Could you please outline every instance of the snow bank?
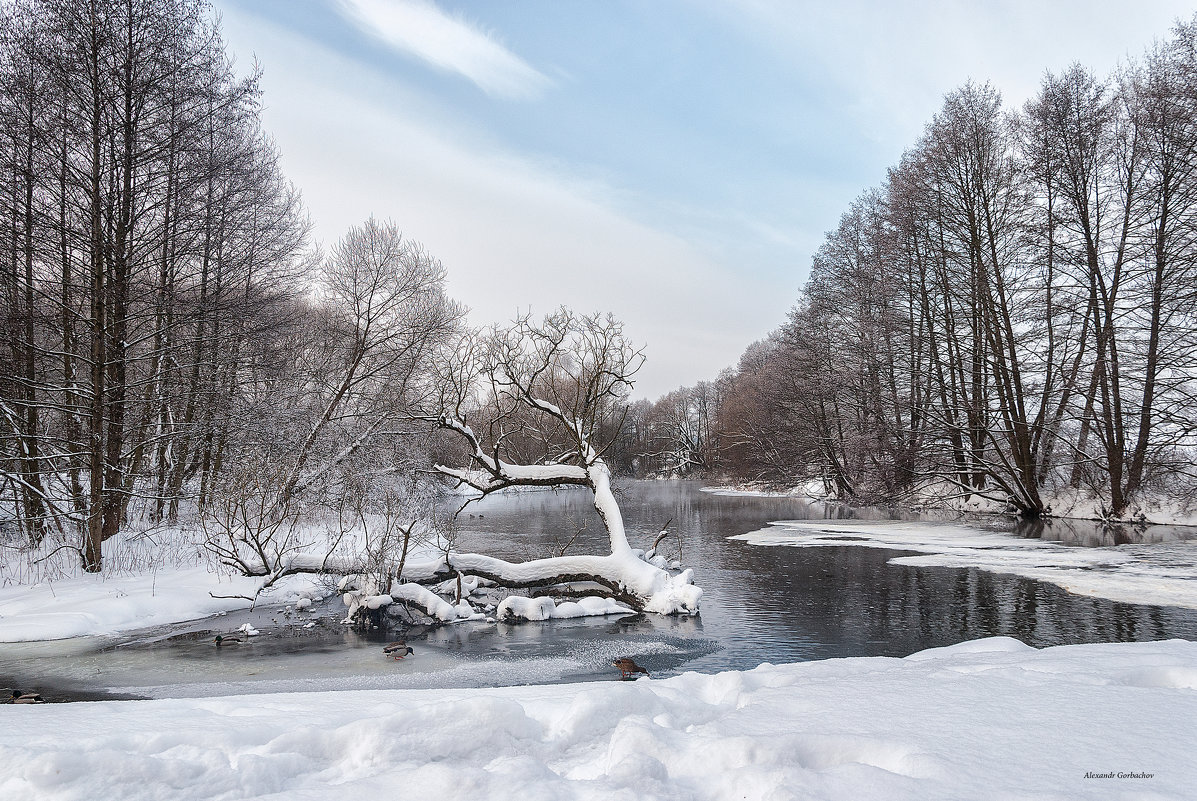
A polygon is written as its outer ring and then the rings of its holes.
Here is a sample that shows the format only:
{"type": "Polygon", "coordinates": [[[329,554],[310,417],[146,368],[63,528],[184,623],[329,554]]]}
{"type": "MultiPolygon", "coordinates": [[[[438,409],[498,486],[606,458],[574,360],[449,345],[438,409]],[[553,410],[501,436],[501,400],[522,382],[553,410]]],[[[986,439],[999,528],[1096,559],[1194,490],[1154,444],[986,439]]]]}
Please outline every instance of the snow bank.
{"type": "Polygon", "coordinates": [[[595,596],[587,596],[574,601],[566,601],[558,604],[548,597],[532,598],[512,595],[506,598],[497,607],[494,617],[499,620],[517,620],[540,621],[556,618],[571,618],[633,613],[632,609],[611,599],[595,596]]]}
{"type": "MultiPolygon", "coordinates": [[[[1142,522],[1166,525],[1190,526],[1197,527],[1197,509],[1178,499],[1155,493],[1146,493],[1129,504],[1121,519],[1128,522],[1142,522]]],[[[1046,500],[1054,516],[1081,519],[1103,519],[1108,516],[1103,502],[1079,490],[1064,489],[1052,493],[1046,500]]]]}
{"type": "MultiPolygon", "coordinates": [[[[1114,522],[1186,526],[1197,526],[1197,508],[1189,501],[1155,492],[1143,493],[1131,502],[1120,517],[1111,519],[1106,507],[1107,499],[1094,494],[1090,491],[1065,487],[1041,492],[1041,499],[1054,518],[1085,520],[1110,520],[1114,522]]],[[[993,496],[985,496],[974,493],[963,495],[958,484],[937,477],[920,482],[909,499],[918,507],[950,510],[963,513],[998,514],[1012,512],[1013,508],[995,487],[993,496]]]]}
{"type": "MultiPolygon", "coordinates": [[[[108,635],[140,628],[192,620],[225,611],[250,607],[250,601],[243,598],[214,598],[210,595],[253,595],[261,579],[222,576],[202,568],[168,569],[145,575],[109,577],[87,575],[29,586],[13,586],[0,589],[0,642],[47,640],[90,635],[108,635]]],[[[260,599],[262,603],[291,603],[301,597],[311,597],[316,579],[310,576],[293,576],[287,578],[260,599]]]]}
{"type": "MultiPolygon", "coordinates": [[[[973,494],[964,495],[955,483],[936,478],[922,481],[906,500],[916,509],[927,508],[967,514],[997,515],[1010,513],[1014,507],[1002,497],[973,494]]],[[[1197,527],[1197,506],[1182,499],[1158,493],[1146,493],[1131,502],[1122,515],[1110,522],[1197,527]]],[[[1103,499],[1083,490],[1063,488],[1042,494],[1044,504],[1055,518],[1083,520],[1106,520],[1110,518],[1103,499]]],[[[833,502],[839,500],[834,491],[829,492],[822,478],[812,478],[788,490],[761,489],[752,485],[716,485],[701,487],[702,492],[722,496],[749,497],[791,497],[816,502],[833,502]]]]}
{"type": "Polygon", "coordinates": [[[919,566],[973,567],[991,572],[1013,574],[1055,584],[1070,592],[1128,603],[1166,605],[1197,609],[1197,540],[1097,548],[1072,547],[1049,541],[1022,538],[958,525],[895,521],[787,521],[774,524],[763,530],[733,537],[755,545],[805,547],[858,546],[922,552],[927,555],[896,557],[890,563],[919,566]]]}
{"type": "Polygon", "coordinates": [[[0,707],[0,797],[19,801],[93,798],[152,799],[375,798],[406,788],[423,797],[443,799],[613,800],[634,799],[849,799],[853,801],[954,801],[967,798],[1117,798],[1188,799],[1197,783],[1197,763],[1191,756],[1191,724],[1197,717],[1197,644],[1183,641],[1053,647],[1040,651],[1000,638],[901,658],[853,658],[657,680],[466,690],[355,691],[130,702],[0,707]]]}

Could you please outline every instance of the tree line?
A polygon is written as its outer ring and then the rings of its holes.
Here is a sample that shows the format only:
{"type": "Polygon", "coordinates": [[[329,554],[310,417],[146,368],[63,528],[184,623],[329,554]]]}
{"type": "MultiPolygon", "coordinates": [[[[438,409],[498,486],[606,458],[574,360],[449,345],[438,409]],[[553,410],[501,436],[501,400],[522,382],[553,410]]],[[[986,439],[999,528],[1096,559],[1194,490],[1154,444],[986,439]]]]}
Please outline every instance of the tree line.
{"type": "Polygon", "coordinates": [[[0,546],[58,545],[78,551],[85,570],[100,570],[103,545],[134,518],[152,524],[177,520],[182,508],[202,510],[269,484],[273,507],[284,508],[297,496],[319,498],[327,483],[368,464],[372,475],[396,473],[412,460],[412,431],[398,416],[407,396],[422,393],[437,348],[453,341],[464,310],[444,295],[444,267],[391,223],[372,220],[354,229],[325,256],[309,243],[309,223],[299,193],[281,172],[278,150],[262,127],[258,65],[239,76],[209,4],[203,0],[7,0],[0,8],[0,418],[0,546]]]}
{"type": "Polygon", "coordinates": [[[865,502],[898,502],[931,487],[1007,501],[1024,516],[1040,516],[1062,489],[1088,492],[1117,517],[1149,491],[1191,495],[1196,481],[1197,405],[1197,17],[1104,80],[1080,64],[1044,77],[1038,93],[1019,109],[1007,109],[992,85],[969,83],[949,94],[917,143],[888,171],[886,181],[857,198],[815,255],[807,285],[784,325],[744,353],[738,365],[717,378],[637,406],[623,437],[641,470],[679,473],[700,470],[777,484],[819,479],[837,497],[865,502]]]}
{"type": "Polygon", "coordinates": [[[0,20],[0,547],[77,550],[84,570],[101,569],[105,542],[136,523],[154,527],[197,512],[233,554],[275,571],[300,543],[294,521],[307,504],[364,522],[371,508],[410,536],[414,518],[428,514],[431,465],[505,475],[503,465],[601,464],[617,472],[722,474],[775,484],[817,480],[838,497],[859,502],[901,501],[932,485],[1009,501],[1026,516],[1042,515],[1060,489],[1090,491],[1116,516],[1147,491],[1191,492],[1195,482],[1194,362],[1197,347],[1197,22],[1178,25],[1170,38],[1105,80],[1078,66],[1045,78],[1038,95],[1013,112],[987,84],[957,89],[882,185],[857,198],[818,252],[806,288],[785,324],[715,380],[680,389],[655,402],[625,400],[642,353],[625,343],[618,321],[564,311],[480,333],[464,327],[464,309],[446,295],[444,266],[389,221],[367,220],[324,253],[310,242],[308,217],[261,122],[260,68],[238,74],[206,0],[3,0],[0,20]],[[616,384],[604,389],[610,360],[619,354],[616,384]]]}

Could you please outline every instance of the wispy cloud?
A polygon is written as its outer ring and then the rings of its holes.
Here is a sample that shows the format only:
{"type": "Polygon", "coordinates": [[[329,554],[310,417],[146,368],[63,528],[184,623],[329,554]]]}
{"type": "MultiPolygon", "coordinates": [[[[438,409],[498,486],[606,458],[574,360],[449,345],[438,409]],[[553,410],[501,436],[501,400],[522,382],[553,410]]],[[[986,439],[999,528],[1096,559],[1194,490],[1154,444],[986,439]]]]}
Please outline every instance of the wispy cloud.
{"type": "Polygon", "coordinates": [[[511,99],[529,99],[537,97],[553,82],[505,47],[490,34],[465,20],[448,15],[430,0],[340,0],[339,6],[343,13],[363,30],[401,52],[418,58],[437,68],[464,76],[492,96],[511,99]]]}
{"type": "Polygon", "coordinates": [[[929,3],[840,0],[836,2],[804,2],[802,13],[796,13],[794,0],[706,0],[712,11],[748,32],[751,39],[781,55],[796,71],[823,76],[829,92],[838,92],[840,107],[850,110],[856,128],[869,134],[893,163],[903,148],[913,144],[942,103],[943,96],[969,79],[994,83],[1009,108],[1016,108],[1038,91],[1045,70],[1059,71],[1078,61],[1102,76],[1128,57],[1138,57],[1154,38],[1166,36],[1174,20],[1192,15],[1192,0],[1157,0],[1128,5],[1124,0],[989,0],[939,0],[929,3]]]}
{"type": "Polygon", "coordinates": [[[228,6],[224,8],[225,33],[236,53],[255,52],[266,66],[264,124],[276,136],[286,174],[302,188],[319,240],[328,246],[370,215],[397,220],[406,235],[419,241],[447,266],[449,294],[471,308],[470,319],[476,325],[507,321],[521,309],[540,314],[564,304],[580,311],[610,311],[626,323],[630,338],[648,347],[651,360],[637,378],[636,395],[649,398],[714,374],[737,359],[746,343],[762,337],[783,317],[798,289],[780,293],[757,275],[737,275],[701,244],[645,221],[644,202],[585,171],[502,145],[470,129],[469,120],[437,109],[440,100],[340,51],[228,6]]]}

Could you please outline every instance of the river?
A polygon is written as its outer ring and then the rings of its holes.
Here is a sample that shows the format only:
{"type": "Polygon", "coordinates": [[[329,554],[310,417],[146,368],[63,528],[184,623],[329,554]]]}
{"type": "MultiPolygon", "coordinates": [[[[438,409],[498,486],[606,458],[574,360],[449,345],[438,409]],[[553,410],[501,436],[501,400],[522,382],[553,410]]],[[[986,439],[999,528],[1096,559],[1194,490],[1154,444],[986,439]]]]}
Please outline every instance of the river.
{"type": "MultiPolygon", "coordinates": [[[[119,637],[0,645],[0,682],[37,688],[57,699],[165,697],[314,690],[484,686],[582,681],[616,677],[611,659],[629,654],[659,677],[687,670],[711,672],[775,663],[853,656],[898,656],[979,637],[1009,635],[1034,645],[1197,637],[1197,612],[1187,609],[1129,604],[1073,595],[1052,584],[969,568],[918,567],[887,564],[898,552],[849,545],[817,548],[757,547],[728,537],[757,530],[773,521],[843,516],[890,517],[885,510],[849,510],[790,498],[733,496],[704,492],[697,481],[621,482],[618,496],[632,544],[645,547],[667,521],[669,534],[659,550],[693,568],[704,593],[701,616],[583,619],[512,625],[471,621],[408,635],[416,654],[401,662],[383,659],[379,646],[389,635],[348,633],[338,622],[344,611],[335,597],[305,623],[278,606],[119,637]],[[230,629],[249,621],[263,633],[241,647],[217,649],[211,643],[211,632],[230,629]]],[[[568,553],[606,552],[608,544],[584,489],[499,494],[467,505],[459,517],[461,550],[474,549],[513,559],[535,558],[559,550],[576,535],[568,553]]],[[[1112,545],[1119,536],[1092,524],[1056,524],[1032,531],[992,519],[977,524],[1007,530],[1011,536],[1043,536],[1081,546],[1112,545]]]]}

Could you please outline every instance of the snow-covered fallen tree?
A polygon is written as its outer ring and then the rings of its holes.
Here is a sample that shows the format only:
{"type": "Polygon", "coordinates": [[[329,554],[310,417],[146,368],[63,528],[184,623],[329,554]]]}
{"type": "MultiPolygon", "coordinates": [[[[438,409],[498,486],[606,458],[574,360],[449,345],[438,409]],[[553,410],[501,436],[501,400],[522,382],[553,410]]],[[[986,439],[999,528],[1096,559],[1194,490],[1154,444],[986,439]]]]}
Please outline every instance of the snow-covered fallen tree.
{"type": "MultiPolygon", "coordinates": [[[[451,526],[439,526],[427,502],[414,511],[401,504],[387,504],[383,515],[358,513],[356,525],[365,533],[372,528],[385,534],[365,537],[362,552],[344,555],[344,529],[334,545],[317,554],[299,547],[285,553],[246,534],[257,522],[250,514],[223,527],[214,550],[226,564],[246,574],[261,576],[263,590],[284,576],[299,572],[335,573],[345,576],[340,587],[352,621],[395,604],[418,611],[429,620],[445,622],[492,613],[510,619],[539,619],[630,611],[695,614],[703,591],[693,583],[693,572],[668,563],[654,552],[663,532],[647,553],[630,545],[603,452],[602,438],[618,431],[625,398],[644,356],[623,337],[622,325],[609,316],[579,316],[563,309],[536,323],[524,316],[508,327],[468,336],[443,371],[435,402],[412,416],[453,434],[463,446],[458,465],[436,464],[434,471],[485,496],[507,488],[577,486],[591,490],[596,512],[608,535],[610,551],[601,555],[562,555],[516,563],[483,554],[457,552],[451,526]],[[439,555],[432,559],[408,559],[409,549],[415,543],[439,555]],[[508,595],[538,600],[504,602],[508,595]]],[[[265,532],[277,539],[277,531],[267,526],[265,532]]]]}
{"type": "Polygon", "coordinates": [[[689,570],[673,571],[630,545],[599,441],[604,432],[618,431],[623,403],[644,357],[624,336],[621,324],[610,316],[579,316],[563,309],[536,323],[526,316],[467,343],[460,351],[461,361],[445,372],[447,390],[435,421],[440,428],[456,433],[466,447],[466,463],[460,467],[437,464],[438,472],[485,495],[512,487],[583,486],[593,493],[595,509],[606,530],[611,553],[601,556],[561,556],[515,563],[475,554],[447,554],[447,561],[455,571],[485,578],[501,586],[519,589],[560,587],[563,595],[576,594],[572,586],[581,583],[600,588],[598,594],[626,604],[633,609],[668,614],[697,612],[702,593],[689,570]],[[480,421],[477,427],[470,425],[470,416],[480,421]]]}

